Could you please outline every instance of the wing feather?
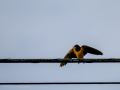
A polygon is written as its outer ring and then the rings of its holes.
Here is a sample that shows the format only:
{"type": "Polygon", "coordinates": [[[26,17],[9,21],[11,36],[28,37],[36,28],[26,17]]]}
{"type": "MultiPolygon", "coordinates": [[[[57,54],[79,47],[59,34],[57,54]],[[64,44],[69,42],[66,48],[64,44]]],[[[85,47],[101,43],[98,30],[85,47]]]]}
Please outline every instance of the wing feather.
{"type": "Polygon", "coordinates": [[[85,56],[88,52],[89,53],[97,55],[102,55],[104,54],[100,51],[94,48],[84,45],[81,47],[84,48],[84,54],[85,56]]]}
{"type": "MultiPolygon", "coordinates": [[[[73,49],[69,50],[69,52],[65,55],[64,59],[69,58],[77,58],[73,51],[73,49]]],[[[60,67],[61,67],[67,64],[67,62],[61,62],[60,67]]]]}
{"type": "Polygon", "coordinates": [[[73,51],[73,49],[69,50],[69,52],[65,55],[64,59],[67,58],[77,58],[73,51]]]}

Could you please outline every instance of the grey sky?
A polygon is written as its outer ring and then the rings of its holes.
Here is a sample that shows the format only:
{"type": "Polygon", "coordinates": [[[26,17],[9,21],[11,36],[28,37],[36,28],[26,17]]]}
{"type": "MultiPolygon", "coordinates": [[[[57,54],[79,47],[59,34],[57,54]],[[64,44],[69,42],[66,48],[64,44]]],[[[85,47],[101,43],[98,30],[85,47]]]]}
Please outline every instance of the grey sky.
{"type": "MultiPolygon", "coordinates": [[[[76,44],[83,45],[87,45],[95,48],[103,52],[104,56],[100,56],[88,54],[83,58],[119,58],[120,46],[119,40],[120,36],[119,37],[120,31],[120,0],[0,0],[0,43],[1,41],[0,48],[0,58],[50,58],[63,58],[68,51],[76,44]]],[[[119,72],[120,65],[119,63],[87,64],[68,63],[65,67],[59,67],[59,63],[41,64],[25,64],[19,63],[21,64],[0,64],[0,82],[56,82],[79,81],[77,82],[86,81],[84,82],[91,81],[120,81],[120,70],[119,72]]],[[[120,85],[51,85],[47,85],[39,86],[33,85],[33,86],[22,88],[23,90],[33,90],[33,88],[37,90],[40,89],[48,90],[49,89],[53,90],[68,89],[72,90],[75,89],[80,90],[78,89],[86,90],[90,89],[91,90],[118,90],[120,87],[120,85]]],[[[16,87],[8,87],[0,86],[1,90],[16,90],[22,89],[16,87]]]]}

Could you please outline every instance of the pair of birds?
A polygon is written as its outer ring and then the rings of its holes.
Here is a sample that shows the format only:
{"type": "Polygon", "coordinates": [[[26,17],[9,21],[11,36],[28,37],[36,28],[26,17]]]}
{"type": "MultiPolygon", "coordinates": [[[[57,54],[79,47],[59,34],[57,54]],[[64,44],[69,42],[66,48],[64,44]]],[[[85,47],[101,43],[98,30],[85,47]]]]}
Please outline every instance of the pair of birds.
{"type": "MultiPolygon", "coordinates": [[[[94,48],[84,45],[83,45],[80,47],[79,45],[75,45],[72,49],[70,49],[68,53],[65,55],[64,59],[71,58],[78,58],[78,59],[82,58],[82,60],[84,56],[88,53],[98,55],[102,55],[104,54],[100,51],[94,48]]],[[[67,64],[67,62],[61,62],[60,67],[61,67],[67,64]]]]}

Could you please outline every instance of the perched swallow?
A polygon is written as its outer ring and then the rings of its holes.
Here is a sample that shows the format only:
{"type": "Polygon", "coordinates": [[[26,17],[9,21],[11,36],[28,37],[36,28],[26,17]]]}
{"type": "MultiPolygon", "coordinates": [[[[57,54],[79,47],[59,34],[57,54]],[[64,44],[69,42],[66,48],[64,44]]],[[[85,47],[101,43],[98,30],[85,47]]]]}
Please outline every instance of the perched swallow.
{"type": "MultiPolygon", "coordinates": [[[[98,55],[102,55],[104,54],[100,51],[94,48],[84,45],[81,46],[81,47],[78,45],[76,45],[71,49],[69,51],[64,58],[64,59],[69,58],[78,58],[78,59],[82,58],[82,60],[84,56],[88,53],[98,55]]],[[[60,67],[61,67],[67,64],[66,62],[61,62],[60,67]]]]}

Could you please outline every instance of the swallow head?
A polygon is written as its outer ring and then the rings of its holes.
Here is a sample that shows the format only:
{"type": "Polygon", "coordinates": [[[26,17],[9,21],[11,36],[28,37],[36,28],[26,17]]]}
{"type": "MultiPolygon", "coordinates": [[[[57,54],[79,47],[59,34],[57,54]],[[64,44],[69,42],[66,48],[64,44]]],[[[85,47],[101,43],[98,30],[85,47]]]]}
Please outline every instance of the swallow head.
{"type": "Polygon", "coordinates": [[[79,51],[81,47],[80,46],[76,44],[74,47],[75,51],[79,51]]]}

